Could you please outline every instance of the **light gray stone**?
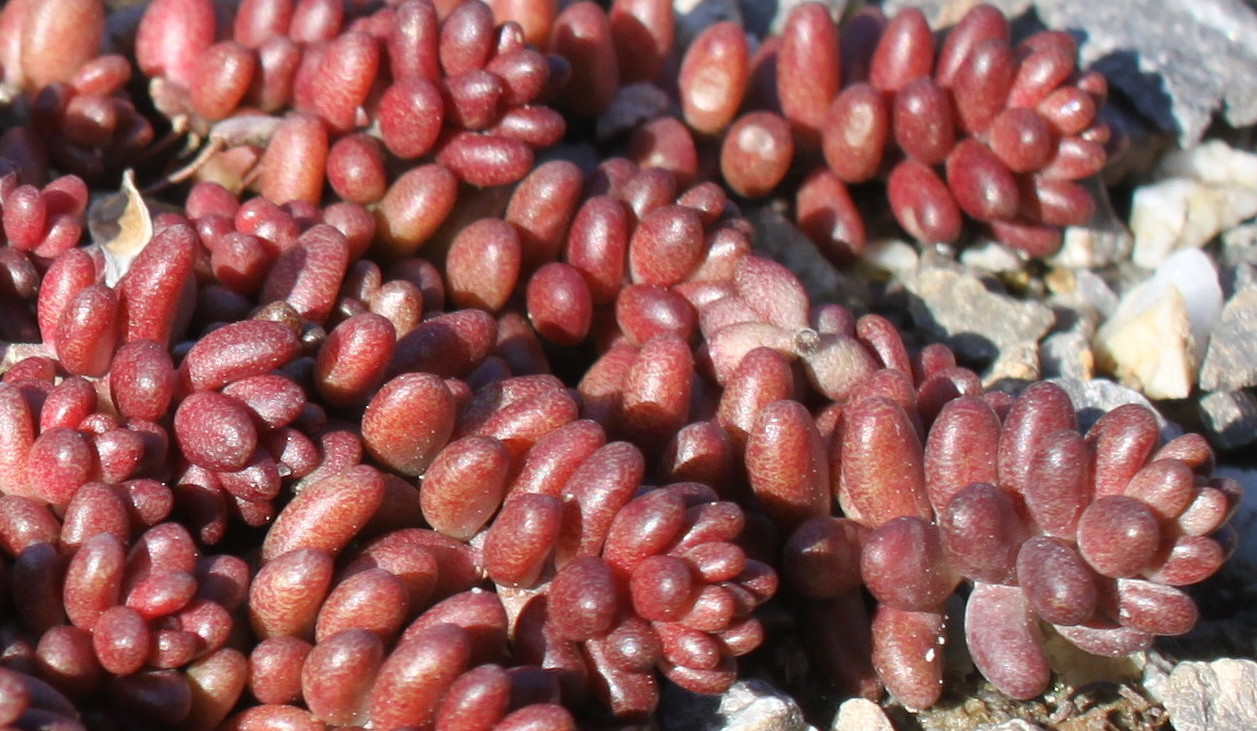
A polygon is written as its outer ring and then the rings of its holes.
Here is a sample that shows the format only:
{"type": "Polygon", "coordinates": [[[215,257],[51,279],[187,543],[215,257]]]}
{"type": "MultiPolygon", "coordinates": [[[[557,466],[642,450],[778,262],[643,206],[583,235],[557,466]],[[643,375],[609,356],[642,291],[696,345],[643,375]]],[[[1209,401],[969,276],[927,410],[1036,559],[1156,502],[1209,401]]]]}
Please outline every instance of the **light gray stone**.
{"type": "Polygon", "coordinates": [[[1257,663],[1246,659],[1223,658],[1212,662],[1188,661],[1177,664],[1163,690],[1162,699],[1170,719],[1177,731],[1244,731],[1257,728],[1257,663]]]}
{"type": "Polygon", "coordinates": [[[1198,408],[1202,421],[1214,444],[1224,449],[1233,449],[1257,441],[1257,397],[1250,391],[1217,391],[1204,395],[1198,402],[1198,408]]]}
{"type": "Polygon", "coordinates": [[[1203,389],[1214,391],[1233,391],[1257,385],[1257,289],[1249,288],[1239,292],[1228,301],[1214,330],[1200,371],[1200,384],[1203,389]]]}
{"type": "Polygon", "coordinates": [[[1257,222],[1248,222],[1232,228],[1223,233],[1221,237],[1221,246],[1218,257],[1219,263],[1222,268],[1221,277],[1224,292],[1228,298],[1246,289],[1257,289],[1257,222]]]}
{"type": "Polygon", "coordinates": [[[1221,235],[1221,263],[1226,266],[1233,266],[1241,264],[1257,265],[1257,222],[1251,221],[1230,228],[1221,235]]]}
{"type": "Polygon", "coordinates": [[[1094,317],[1102,320],[1112,315],[1119,302],[1118,296],[1104,279],[1090,269],[1055,269],[1047,275],[1046,282],[1051,292],[1048,304],[1073,310],[1078,318],[1090,320],[1094,317]]]}
{"type": "Polygon", "coordinates": [[[816,731],[805,719],[797,703],[764,681],[757,679],[738,680],[723,694],[716,697],[693,694],[669,683],[664,684],[659,711],[656,715],[660,731],[816,731]]]}
{"type": "Polygon", "coordinates": [[[804,719],[801,709],[793,699],[781,693],[764,681],[755,679],[737,681],[721,698],[718,711],[723,723],[717,728],[734,731],[816,731],[804,719]]]}
{"type": "Polygon", "coordinates": [[[1244,290],[1257,289],[1257,247],[1253,251],[1253,262],[1243,262],[1227,268],[1223,273],[1223,281],[1224,291],[1228,292],[1228,296],[1232,296],[1244,290]]]}
{"type": "Polygon", "coordinates": [[[1135,264],[1147,269],[1155,268],[1174,251],[1186,248],[1199,248],[1224,231],[1257,214],[1257,155],[1230,147],[1220,140],[1211,140],[1195,148],[1170,152],[1161,161],[1153,173],[1151,182],[1136,189],[1132,199],[1130,226],[1134,239],[1132,258],[1135,264]]]}
{"type": "Polygon", "coordinates": [[[982,375],[984,384],[988,387],[1004,381],[1022,382],[1039,380],[1043,376],[1039,343],[1030,340],[1002,347],[998,356],[982,375]]]}
{"type": "Polygon", "coordinates": [[[1003,362],[997,370],[1005,377],[1022,377],[1013,375],[1019,364],[1030,377],[1037,377],[1037,342],[1052,326],[1055,318],[1050,308],[1038,302],[1019,300],[1003,292],[989,289],[983,280],[963,270],[945,267],[923,267],[902,280],[909,293],[909,310],[916,324],[952,347],[964,359],[1003,362]]]}
{"type": "Polygon", "coordinates": [[[1088,381],[1094,374],[1094,355],[1091,349],[1089,335],[1072,330],[1052,334],[1044,338],[1039,345],[1039,359],[1042,378],[1067,377],[1088,381]]]}
{"type": "Polygon", "coordinates": [[[1103,279],[1088,269],[1055,269],[1044,279],[1051,293],[1046,301],[1056,312],[1056,324],[1052,332],[1041,341],[1039,354],[1043,378],[1070,377],[1086,381],[1093,377],[1095,370],[1095,355],[1090,343],[1099,325],[1116,307],[1117,297],[1103,279]]]}
{"type": "Polygon", "coordinates": [[[894,726],[884,712],[880,705],[864,698],[851,698],[842,703],[831,727],[831,731],[894,731],[894,726]]]}
{"type": "Polygon", "coordinates": [[[1009,274],[1025,270],[1026,258],[1004,245],[992,240],[987,240],[964,248],[960,253],[959,259],[962,264],[968,267],[997,274],[1009,274]]]}
{"type": "Polygon", "coordinates": [[[1141,684],[1152,700],[1160,703],[1165,689],[1168,683],[1170,675],[1177,661],[1161,652],[1154,646],[1143,653],[1145,660],[1142,670],[1141,684]]]}
{"type": "Polygon", "coordinates": [[[1216,257],[1220,268],[1219,279],[1225,296],[1228,300],[1241,291],[1248,289],[1257,289],[1257,245],[1237,246],[1228,243],[1227,235],[1223,234],[1223,244],[1216,257]]]}

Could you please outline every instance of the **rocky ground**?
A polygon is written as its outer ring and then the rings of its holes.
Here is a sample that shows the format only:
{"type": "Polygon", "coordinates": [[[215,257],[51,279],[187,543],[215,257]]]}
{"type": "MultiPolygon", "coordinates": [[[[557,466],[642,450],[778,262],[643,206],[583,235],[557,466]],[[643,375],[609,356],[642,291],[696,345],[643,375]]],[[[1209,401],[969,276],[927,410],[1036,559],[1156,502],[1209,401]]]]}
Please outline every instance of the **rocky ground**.
{"type": "MultiPolygon", "coordinates": [[[[763,246],[802,275],[815,296],[886,314],[923,341],[945,341],[994,388],[1014,389],[1035,378],[1061,379],[1081,408],[1095,414],[1129,400],[1148,400],[1166,419],[1166,434],[1192,429],[1207,435],[1219,454],[1220,471],[1246,485],[1246,498],[1234,522],[1240,536],[1235,556],[1221,573],[1192,590],[1203,615],[1199,626],[1186,636],[1160,641],[1149,653],[1112,662],[1061,650],[1054,658],[1059,680],[1049,693],[1031,702],[1013,703],[985,685],[963,658],[956,658],[945,701],[925,712],[834,697],[810,681],[798,647],[768,647],[750,664],[761,678],[740,683],[726,696],[710,701],[674,692],[660,726],[666,729],[1040,729],[1257,729],[1257,504],[1257,167],[1253,131],[1257,116],[1257,10],[1241,0],[1092,1],[1072,0],[995,0],[1023,28],[1045,26],[1069,30],[1079,39],[1081,63],[1104,70],[1115,90],[1112,105],[1131,123],[1130,147],[1094,188],[1104,201],[1090,225],[1067,230],[1064,249],[1048,262],[1029,263],[992,242],[974,241],[961,249],[924,250],[886,235],[854,270],[837,271],[820,259],[773,203],[754,212],[763,246]]],[[[693,28],[723,17],[740,16],[749,27],[769,28],[793,3],[677,0],[693,28]]],[[[891,0],[884,7],[919,6],[939,25],[957,18],[974,3],[968,0],[891,0]]],[[[949,650],[964,653],[959,640],[949,650]]]]}

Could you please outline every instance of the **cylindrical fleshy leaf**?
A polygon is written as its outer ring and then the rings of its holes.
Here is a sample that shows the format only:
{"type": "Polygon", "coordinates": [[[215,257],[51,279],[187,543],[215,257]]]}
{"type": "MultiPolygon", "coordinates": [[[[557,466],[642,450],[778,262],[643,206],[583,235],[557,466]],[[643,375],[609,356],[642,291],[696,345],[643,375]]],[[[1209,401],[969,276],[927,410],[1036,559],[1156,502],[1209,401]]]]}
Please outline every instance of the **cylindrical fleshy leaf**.
{"type": "Polygon", "coordinates": [[[786,399],[767,404],[758,415],[747,437],[745,462],[751,486],[763,509],[773,521],[788,529],[817,516],[828,514],[830,502],[828,464],[824,446],[811,416],[799,402],[786,399]]]}
{"type": "Polygon", "coordinates": [[[1025,594],[1031,608],[1042,618],[1054,624],[1070,626],[1080,624],[1090,619],[1096,608],[1097,592],[1095,575],[1073,546],[1060,539],[1036,535],[1022,544],[1017,559],[1017,579],[1025,594]]]}
{"type": "Polygon", "coordinates": [[[325,551],[334,556],[342,551],[355,534],[364,526],[380,505],[384,495],[384,481],[379,471],[368,465],[358,465],[325,478],[308,486],[281,511],[268,531],[262,547],[263,561],[275,558],[297,548],[314,548],[325,551]]]}
{"type": "Polygon", "coordinates": [[[908,611],[881,604],[874,615],[872,626],[872,658],[873,666],[891,694],[908,708],[919,709],[928,708],[938,700],[943,691],[943,644],[945,640],[945,614],[929,611],[908,611]]]}
{"type": "Polygon", "coordinates": [[[1039,628],[1020,587],[979,582],[975,584],[967,602],[965,620],[966,642],[977,669],[997,688],[1012,698],[1023,700],[1035,697],[1045,691],[1050,681],[1051,671],[1041,641],[1039,628]]]}
{"type": "Polygon", "coordinates": [[[597,555],[618,512],[632,497],[639,485],[645,470],[645,461],[640,449],[627,442],[611,442],[593,452],[569,477],[560,493],[565,502],[563,526],[557,545],[556,560],[561,564],[575,557],[597,555]]]}
{"type": "Polygon", "coordinates": [[[921,442],[914,427],[900,405],[881,396],[865,399],[845,410],[843,436],[840,444],[836,441],[833,448],[841,450],[842,473],[839,488],[839,501],[847,515],[870,527],[876,527],[895,517],[910,515],[929,520],[934,516],[926,493],[921,442]]]}
{"type": "Polygon", "coordinates": [[[401,374],[386,383],[368,403],[362,422],[363,443],[371,454],[391,468],[412,476],[421,474],[444,446],[453,430],[455,418],[455,404],[453,396],[441,378],[427,373],[401,374]]]}
{"type": "Polygon", "coordinates": [[[425,472],[420,492],[421,505],[425,520],[437,531],[462,540],[470,539],[488,520],[500,505],[505,493],[510,464],[509,452],[501,441],[489,437],[471,436],[451,442],[439,452],[425,472]]]}
{"type": "Polygon", "coordinates": [[[1032,518],[1046,535],[1068,539],[1072,538],[1082,511],[1091,496],[1088,482],[1091,472],[1090,455],[1083,437],[1073,430],[1065,429],[1045,436],[1032,459],[1032,466],[1026,477],[1024,498],[1032,518]]]}
{"type": "Polygon", "coordinates": [[[872,531],[868,538],[861,556],[861,574],[867,587],[882,605],[908,611],[928,611],[937,608],[955,588],[960,577],[948,560],[941,532],[934,524],[915,516],[901,516],[883,523],[872,531]]]}
{"type": "Polygon", "coordinates": [[[975,482],[995,483],[997,479],[997,448],[1000,431],[1000,420],[990,406],[978,397],[961,397],[945,403],[931,427],[924,448],[924,465],[927,491],[935,511],[941,511],[960,490],[975,482]]]}
{"type": "Polygon", "coordinates": [[[989,483],[973,483],[958,491],[938,512],[938,523],[950,556],[957,569],[967,578],[992,583],[1012,583],[1015,578],[1015,562],[1018,550],[1027,533],[1014,500],[1003,490],[989,483]]]}

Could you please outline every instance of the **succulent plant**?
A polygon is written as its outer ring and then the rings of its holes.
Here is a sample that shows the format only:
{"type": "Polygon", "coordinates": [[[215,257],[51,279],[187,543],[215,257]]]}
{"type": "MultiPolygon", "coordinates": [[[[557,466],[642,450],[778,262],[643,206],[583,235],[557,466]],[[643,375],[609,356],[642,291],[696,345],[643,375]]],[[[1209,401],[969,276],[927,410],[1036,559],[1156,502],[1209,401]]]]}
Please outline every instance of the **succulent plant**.
{"type": "Polygon", "coordinates": [[[1221,566],[1233,541],[1224,525],[1238,498],[1238,485],[1226,478],[1209,478],[1213,461],[1200,437],[1188,434],[1161,445],[1157,420],[1147,408],[1135,404],[1114,409],[1081,434],[1068,395],[1056,384],[1036,383],[1010,403],[969,394],[946,402],[921,438],[919,411],[884,396],[872,395],[845,408],[832,459],[842,464],[842,475],[834,486],[845,517],[815,517],[790,536],[783,559],[787,579],[804,595],[830,601],[863,585],[877,602],[871,623],[872,667],[893,694],[910,707],[925,708],[937,701],[942,691],[946,601],[960,585],[966,586],[965,641],[978,669],[999,689],[1017,699],[1044,693],[1051,675],[1040,632],[1046,626],[1085,652],[1115,657],[1148,648],[1155,636],[1184,634],[1196,624],[1197,608],[1180,588],[1206,579],[1221,566]],[[848,566],[858,555],[859,573],[848,566]]]}
{"type": "Polygon", "coordinates": [[[649,720],[664,680],[697,693],[722,693],[738,676],[737,660],[769,639],[757,610],[781,591],[818,634],[817,659],[845,690],[928,707],[941,693],[942,604],[961,586],[968,595],[968,645],[981,672],[1012,697],[1036,696],[1050,677],[1036,636],[1041,622],[1088,652],[1123,654],[1193,625],[1196,609],[1183,590],[1222,564],[1237,485],[1211,476],[1209,445],[1190,434],[1161,445],[1153,414],[1135,407],[1112,411],[1083,435],[1062,390],[1036,383],[1017,399],[991,392],[942,345],[911,347],[889,318],[812,300],[793,271],[754,252],[755,231],[738,204],[768,194],[794,199],[797,224],[836,262],[858,257],[866,237],[853,186],[882,178],[889,209],[908,233],[924,241],[957,240],[966,214],[1033,257],[1051,253],[1061,227],[1090,217],[1091,195],[1076,183],[1104,165],[1103,77],[1076,71],[1069,36],[1048,30],[1012,45],[1004,16],[980,5],[937,44],[920,13],[863,11],[839,27],[820,4],[802,4],[754,53],[742,27],[718,22],[679,50],[670,2],[470,1],[243,0],[231,12],[207,0],[152,0],[139,12],[107,11],[100,0],[12,0],[0,12],[0,53],[7,103],[0,145],[0,306],[0,726],[41,727],[558,729],[649,720]],[[598,119],[635,90],[671,105],[611,140],[597,138],[598,119]]]}
{"type": "Polygon", "coordinates": [[[746,56],[746,37],[716,25],[706,30],[687,50],[679,81],[686,120],[699,135],[722,135],[720,166],[723,180],[740,195],[755,198],[779,187],[796,159],[795,150],[822,152],[826,165],[811,171],[796,193],[796,217],[823,253],[841,265],[863,252],[867,232],[847,187],[881,179],[895,220],[911,237],[925,243],[958,241],[965,216],[981,222],[995,239],[1036,258],[1052,254],[1060,247],[1060,227],[1088,222],[1096,206],[1082,180],[1097,174],[1104,166],[1113,131],[1098,113],[1108,91],[1103,76],[1075,69],[1076,47],[1072,37],[1061,31],[1040,31],[1013,45],[1008,21],[996,8],[976,5],[938,41],[919,10],[907,7],[888,20],[875,8],[863,10],[841,30],[822,6],[805,2],[791,11],[779,37],[766,39],[755,61],[757,70],[739,72],[720,85],[708,80],[707,68],[729,68],[727,57],[738,56],[711,44],[737,45],[746,56]],[[723,105],[733,110],[759,103],[765,108],[708,122],[708,109],[723,105]],[[756,73],[773,80],[763,99],[744,104],[743,98],[752,94],[756,73]],[[687,94],[720,97],[702,105],[702,116],[684,103],[687,94]]]}

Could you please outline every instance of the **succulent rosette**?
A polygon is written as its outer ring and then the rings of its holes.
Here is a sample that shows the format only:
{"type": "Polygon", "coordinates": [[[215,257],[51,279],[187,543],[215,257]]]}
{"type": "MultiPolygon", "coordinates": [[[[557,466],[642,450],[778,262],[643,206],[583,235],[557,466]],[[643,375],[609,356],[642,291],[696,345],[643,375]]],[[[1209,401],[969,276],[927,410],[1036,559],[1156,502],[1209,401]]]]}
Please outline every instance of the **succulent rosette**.
{"type": "Polygon", "coordinates": [[[831,600],[864,585],[876,601],[871,628],[872,667],[890,692],[911,708],[926,708],[938,700],[943,689],[946,602],[961,585],[965,587],[964,639],[977,668],[998,688],[1014,698],[1032,698],[1046,691],[1052,672],[1041,641],[1047,628],[1087,653],[1116,657],[1148,648],[1157,635],[1182,635],[1195,625],[1199,611],[1183,588],[1207,579],[1222,565],[1234,540],[1225,524],[1238,503],[1239,489],[1234,480],[1210,477],[1213,456],[1203,439],[1190,433],[1162,444],[1157,417],[1146,407],[1130,404],[1110,411],[1081,433],[1070,397],[1057,385],[1043,381],[1011,400],[999,395],[963,396],[946,402],[922,437],[914,413],[880,395],[848,405],[834,450],[843,472],[835,485],[845,516],[816,518],[800,527],[790,539],[784,560],[802,562],[785,575],[804,595],[831,600]],[[841,579],[814,577],[823,571],[841,579]],[[858,575],[849,565],[858,556],[858,575]]]}

